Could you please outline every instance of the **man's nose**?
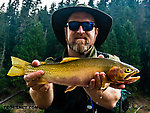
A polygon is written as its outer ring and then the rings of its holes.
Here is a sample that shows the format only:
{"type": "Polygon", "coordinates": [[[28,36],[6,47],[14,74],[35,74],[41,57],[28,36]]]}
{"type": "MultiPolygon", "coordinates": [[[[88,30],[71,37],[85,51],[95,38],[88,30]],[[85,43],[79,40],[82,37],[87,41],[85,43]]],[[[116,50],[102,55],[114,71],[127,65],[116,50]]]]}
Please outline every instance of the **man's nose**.
{"type": "Polygon", "coordinates": [[[76,31],[79,33],[85,33],[85,31],[84,31],[82,26],[80,25],[78,30],[76,31]]]}

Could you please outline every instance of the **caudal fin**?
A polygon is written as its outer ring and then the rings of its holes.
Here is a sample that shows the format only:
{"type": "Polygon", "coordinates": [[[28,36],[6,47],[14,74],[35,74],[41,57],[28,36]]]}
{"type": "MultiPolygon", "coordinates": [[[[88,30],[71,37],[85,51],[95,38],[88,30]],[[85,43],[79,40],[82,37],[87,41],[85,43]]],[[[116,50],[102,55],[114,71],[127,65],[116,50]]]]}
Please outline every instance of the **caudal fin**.
{"type": "Polygon", "coordinates": [[[21,76],[25,74],[24,72],[24,68],[25,66],[30,64],[30,63],[15,57],[11,57],[12,62],[12,66],[9,71],[7,75],[10,76],[21,76]]]}

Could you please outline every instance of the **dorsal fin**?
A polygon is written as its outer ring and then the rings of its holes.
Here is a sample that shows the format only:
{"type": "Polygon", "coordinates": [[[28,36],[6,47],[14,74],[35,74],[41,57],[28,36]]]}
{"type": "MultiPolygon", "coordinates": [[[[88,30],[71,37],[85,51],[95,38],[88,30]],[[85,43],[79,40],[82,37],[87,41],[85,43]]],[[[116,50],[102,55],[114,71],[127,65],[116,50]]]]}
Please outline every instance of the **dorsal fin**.
{"type": "Polygon", "coordinates": [[[71,61],[76,60],[81,58],[73,57],[65,57],[67,58],[63,58],[63,59],[60,63],[68,62],[71,61]]]}

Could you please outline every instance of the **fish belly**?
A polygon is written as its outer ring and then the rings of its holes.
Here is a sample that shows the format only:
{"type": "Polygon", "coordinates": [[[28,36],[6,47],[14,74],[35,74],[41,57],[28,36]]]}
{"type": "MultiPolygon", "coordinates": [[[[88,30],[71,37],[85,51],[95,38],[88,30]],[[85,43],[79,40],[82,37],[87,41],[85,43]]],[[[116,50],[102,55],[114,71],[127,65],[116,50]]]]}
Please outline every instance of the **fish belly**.
{"type": "Polygon", "coordinates": [[[95,72],[99,71],[99,70],[93,67],[86,67],[81,69],[81,67],[75,66],[71,66],[67,67],[63,66],[62,66],[55,68],[54,66],[52,69],[52,66],[50,71],[46,71],[44,75],[43,74],[43,78],[47,80],[49,82],[50,82],[62,85],[72,85],[83,86],[88,85],[90,81],[94,76],[95,72]]]}

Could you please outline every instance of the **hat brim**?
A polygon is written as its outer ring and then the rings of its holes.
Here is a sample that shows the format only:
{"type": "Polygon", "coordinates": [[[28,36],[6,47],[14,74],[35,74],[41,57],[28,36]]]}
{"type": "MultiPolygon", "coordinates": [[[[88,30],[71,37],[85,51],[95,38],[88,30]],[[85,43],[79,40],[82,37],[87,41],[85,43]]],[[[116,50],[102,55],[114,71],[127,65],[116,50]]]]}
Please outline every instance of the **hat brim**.
{"type": "Polygon", "coordinates": [[[106,39],[109,32],[112,24],[112,20],[111,16],[110,16],[102,11],[92,8],[87,7],[83,7],[79,6],[81,7],[68,7],[60,9],[54,12],[52,16],[52,25],[55,35],[59,42],[61,42],[62,45],[66,46],[66,42],[65,38],[64,27],[67,23],[69,17],[72,13],[80,11],[89,13],[90,14],[94,17],[96,26],[99,28],[99,32],[97,37],[96,39],[95,46],[96,48],[100,46],[106,39]]]}

